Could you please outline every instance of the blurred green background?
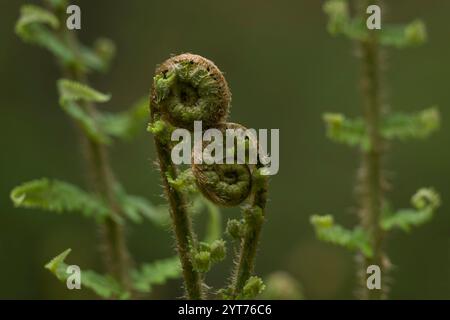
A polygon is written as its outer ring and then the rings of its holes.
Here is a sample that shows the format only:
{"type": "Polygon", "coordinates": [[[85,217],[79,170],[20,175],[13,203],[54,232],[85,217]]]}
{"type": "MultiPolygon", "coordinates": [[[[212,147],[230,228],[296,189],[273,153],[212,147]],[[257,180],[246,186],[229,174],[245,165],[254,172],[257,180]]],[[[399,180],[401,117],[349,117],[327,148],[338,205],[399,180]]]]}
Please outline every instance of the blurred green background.
{"type": "MultiPolygon", "coordinates": [[[[344,249],[319,242],[315,237],[308,217],[315,213],[330,213],[348,227],[357,223],[353,187],[359,156],[358,151],[327,141],[321,116],[324,111],[339,111],[353,116],[361,112],[357,88],[358,66],[353,45],[344,39],[331,38],[326,31],[326,19],[321,9],[322,1],[303,0],[153,1],[136,0],[124,1],[73,1],[80,6],[82,11],[82,30],[78,33],[84,42],[91,43],[97,36],[106,36],[114,40],[119,52],[110,73],[92,77],[93,87],[113,94],[113,100],[101,108],[119,111],[124,109],[149,91],[154,67],[172,54],[190,51],[212,59],[225,73],[233,94],[231,119],[252,128],[279,128],[281,137],[280,172],[271,181],[268,214],[257,261],[257,273],[263,276],[277,270],[286,270],[301,283],[307,299],[353,299],[355,272],[353,255],[344,249]]],[[[98,235],[94,224],[77,215],[57,215],[37,210],[14,209],[9,198],[9,191],[21,182],[41,177],[52,177],[83,185],[83,177],[76,137],[70,122],[58,106],[55,81],[60,75],[50,54],[41,49],[22,43],[14,33],[14,25],[23,1],[1,0],[0,27],[0,87],[2,100],[0,118],[0,298],[51,299],[93,298],[87,290],[69,291],[42,267],[49,259],[69,247],[74,249],[68,261],[86,268],[101,270],[102,266],[98,253],[98,235]]],[[[389,50],[386,77],[387,96],[393,109],[412,112],[438,103],[442,113],[443,128],[429,140],[392,145],[386,164],[392,187],[389,198],[396,207],[408,207],[410,196],[420,187],[433,186],[441,193],[444,203],[432,221],[408,234],[393,232],[388,239],[387,251],[394,265],[391,299],[450,299],[450,216],[447,211],[450,194],[450,131],[448,123],[450,52],[449,1],[396,0],[386,1],[389,7],[384,13],[385,21],[408,22],[417,17],[422,17],[428,26],[429,41],[425,46],[401,51],[389,50]]],[[[117,174],[130,193],[146,196],[155,203],[162,203],[159,175],[152,163],[155,157],[152,139],[143,126],[140,137],[131,144],[117,143],[112,151],[112,161],[117,174]]],[[[171,256],[173,252],[172,235],[145,222],[138,226],[130,225],[128,232],[130,247],[138,263],[171,256]]],[[[230,259],[214,268],[207,278],[208,283],[217,286],[224,284],[231,263],[230,259]]],[[[181,297],[180,281],[172,281],[156,288],[155,298],[181,297]]],[[[223,219],[238,216],[238,210],[226,210],[223,219]]]]}

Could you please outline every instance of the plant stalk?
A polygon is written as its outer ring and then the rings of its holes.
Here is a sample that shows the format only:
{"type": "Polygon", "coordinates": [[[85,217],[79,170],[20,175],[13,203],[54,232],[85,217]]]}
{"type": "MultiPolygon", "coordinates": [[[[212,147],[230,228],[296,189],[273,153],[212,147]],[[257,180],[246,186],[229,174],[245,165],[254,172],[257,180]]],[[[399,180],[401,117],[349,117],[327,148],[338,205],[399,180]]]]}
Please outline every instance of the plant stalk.
{"type": "Polygon", "coordinates": [[[186,293],[188,299],[195,300],[200,300],[203,298],[202,285],[202,280],[200,274],[194,269],[191,257],[191,247],[195,245],[196,240],[192,229],[192,225],[187,208],[187,201],[184,194],[170,185],[167,177],[169,176],[175,180],[177,176],[177,170],[172,162],[170,149],[168,145],[164,143],[155,135],[154,138],[163,185],[170,208],[171,219],[176,240],[178,253],[182,268],[186,293]]]}
{"type": "Polygon", "coordinates": [[[241,242],[241,246],[235,271],[232,286],[232,296],[235,300],[240,296],[247,281],[252,275],[254,271],[255,262],[257,250],[264,220],[264,213],[267,201],[268,182],[266,177],[258,176],[261,180],[253,195],[252,204],[249,210],[243,209],[247,211],[244,216],[246,229],[244,236],[241,242]]]}
{"type": "MultiPolygon", "coordinates": [[[[372,258],[362,258],[361,280],[362,290],[361,297],[364,299],[381,299],[385,297],[386,290],[383,283],[381,290],[376,289],[368,290],[366,283],[366,271],[368,266],[373,265],[377,265],[380,267],[382,279],[386,276],[386,272],[385,257],[383,251],[383,243],[384,233],[380,225],[384,196],[384,179],[382,165],[382,161],[385,149],[385,143],[382,138],[380,132],[380,121],[383,109],[381,78],[381,51],[376,31],[371,31],[368,39],[359,43],[361,67],[361,92],[363,99],[363,108],[364,118],[369,137],[370,149],[362,151],[362,160],[359,175],[359,182],[358,191],[361,198],[360,219],[360,223],[369,236],[374,253],[372,258]]],[[[367,2],[362,8],[362,16],[365,17],[365,11],[370,2],[367,2]]]]}

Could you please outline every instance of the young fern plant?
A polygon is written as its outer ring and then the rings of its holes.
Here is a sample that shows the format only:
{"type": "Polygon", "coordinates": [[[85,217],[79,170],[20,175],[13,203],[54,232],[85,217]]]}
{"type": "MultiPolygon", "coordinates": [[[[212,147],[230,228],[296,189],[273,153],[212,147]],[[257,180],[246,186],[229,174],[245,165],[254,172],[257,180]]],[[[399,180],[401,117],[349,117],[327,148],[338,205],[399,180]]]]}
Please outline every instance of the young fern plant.
{"type": "MultiPolygon", "coordinates": [[[[47,0],[45,8],[34,5],[23,5],[16,27],[16,32],[25,42],[37,45],[50,51],[55,57],[65,78],[58,80],[57,86],[60,97],[59,101],[61,108],[74,123],[80,138],[80,150],[85,156],[84,160],[88,178],[89,192],[66,182],[45,178],[27,182],[13,189],[11,193],[11,198],[16,207],[37,208],[58,213],[67,212],[78,212],[89,218],[93,218],[101,229],[103,253],[107,275],[101,275],[89,270],[82,270],[81,285],[91,289],[100,296],[106,298],[130,298],[135,293],[144,295],[152,291],[152,285],[164,283],[167,279],[176,278],[182,274],[177,257],[166,259],[146,264],[134,269],[127,247],[124,230],[128,221],[139,223],[144,219],[148,219],[157,226],[164,227],[168,221],[167,210],[153,205],[145,198],[129,195],[117,180],[109,162],[108,149],[116,138],[127,141],[134,137],[145,124],[148,117],[148,109],[145,97],[130,109],[119,113],[102,112],[97,109],[95,104],[110,101],[110,95],[104,94],[88,86],[87,77],[89,73],[97,71],[106,71],[114,53],[114,45],[110,40],[99,39],[92,48],[85,46],[77,39],[75,31],[70,31],[65,28],[65,12],[68,3],[64,0],[47,0]]],[[[49,262],[45,267],[55,274],[58,279],[65,281],[68,276],[65,260],[70,252],[69,248],[49,262]]]]}
{"type": "Polygon", "coordinates": [[[361,166],[358,174],[357,193],[359,200],[359,225],[352,230],[346,229],[334,223],[334,218],[330,215],[321,216],[315,215],[311,217],[311,222],[315,228],[318,238],[324,241],[340,245],[357,252],[360,266],[359,274],[361,285],[359,292],[361,299],[381,299],[387,297],[387,286],[385,282],[390,266],[390,262],[384,251],[386,234],[396,228],[407,231],[430,220],[440,204],[440,196],[431,188],[422,188],[412,198],[412,208],[408,209],[393,210],[386,199],[387,184],[383,168],[383,160],[387,150],[387,146],[390,141],[426,138],[440,127],[440,116],[437,107],[432,107],[416,113],[410,114],[399,112],[393,112],[385,107],[382,81],[382,47],[404,48],[423,44],[427,38],[424,23],[418,20],[404,26],[394,26],[383,24],[381,30],[369,30],[366,26],[366,11],[369,5],[381,5],[379,1],[355,1],[358,5],[354,8],[357,14],[351,15],[349,0],[327,0],[324,5],[324,10],[328,17],[328,30],[333,35],[343,35],[357,43],[361,68],[361,94],[363,98],[362,117],[351,119],[341,114],[331,113],[324,115],[328,136],[331,140],[359,148],[361,152],[361,166]],[[382,281],[381,290],[366,288],[366,269],[372,265],[377,265],[381,271],[382,281]]]}
{"type": "MultiPolygon", "coordinates": [[[[173,162],[171,156],[176,150],[171,138],[175,129],[180,128],[193,131],[195,121],[202,121],[202,129],[217,128],[222,136],[226,136],[226,130],[232,128],[246,129],[240,125],[226,122],[228,117],[231,99],[231,93],[223,75],[214,63],[198,55],[186,53],[171,58],[162,63],[156,70],[151,91],[151,111],[149,131],[153,133],[164,190],[170,207],[170,213],[179,256],[182,268],[187,299],[202,299],[208,296],[208,288],[205,284],[205,275],[212,265],[225,257],[225,240],[219,239],[211,244],[199,242],[192,226],[190,210],[190,192],[201,192],[206,199],[219,206],[228,207],[242,205],[243,216],[241,220],[228,220],[227,233],[240,244],[235,256],[236,266],[232,273],[229,285],[217,291],[221,299],[252,299],[263,290],[264,286],[261,279],[253,275],[256,251],[263,222],[267,198],[267,177],[261,174],[263,166],[259,164],[251,166],[247,162],[240,164],[208,164],[195,161],[195,149],[199,147],[195,141],[192,156],[192,166],[182,169],[173,162]]],[[[236,151],[234,143],[232,148],[228,150],[234,159],[236,151]]]]}

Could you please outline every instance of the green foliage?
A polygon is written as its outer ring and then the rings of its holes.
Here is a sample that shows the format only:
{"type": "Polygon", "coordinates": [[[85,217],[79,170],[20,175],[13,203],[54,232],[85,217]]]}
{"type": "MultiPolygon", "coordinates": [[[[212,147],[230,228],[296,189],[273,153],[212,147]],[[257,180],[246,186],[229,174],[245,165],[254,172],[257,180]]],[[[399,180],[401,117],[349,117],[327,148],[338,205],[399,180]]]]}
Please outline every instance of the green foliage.
{"type": "Polygon", "coordinates": [[[56,29],[59,27],[59,21],[55,15],[49,11],[37,6],[33,5],[24,5],[21,9],[21,13],[19,18],[16,24],[15,30],[18,35],[24,38],[29,38],[28,27],[34,24],[42,24],[49,25],[51,28],[56,29]]]}
{"type": "MultiPolygon", "coordinates": [[[[94,218],[100,221],[112,212],[104,201],[92,195],[73,185],[60,181],[43,178],[27,182],[13,189],[10,196],[13,202],[16,207],[31,208],[37,208],[58,213],[69,212],[81,212],[84,216],[94,218]]],[[[168,213],[166,208],[154,206],[147,199],[136,196],[128,195],[121,187],[117,186],[116,191],[120,206],[125,216],[135,223],[140,223],[144,217],[157,226],[166,226],[168,222],[168,213]]]]}
{"type": "Polygon", "coordinates": [[[149,110],[147,98],[142,98],[129,109],[126,111],[114,114],[105,112],[100,114],[97,120],[99,125],[103,130],[105,132],[111,136],[125,140],[129,140],[142,130],[144,123],[148,120],[149,114],[149,110]]]}
{"type": "Polygon", "coordinates": [[[424,188],[416,192],[416,194],[412,197],[411,202],[414,208],[408,209],[401,209],[395,213],[392,212],[388,206],[384,211],[384,215],[381,221],[381,227],[385,230],[390,230],[397,227],[405,231],[410,231],[412,227],[422,225],[431,219],[436,209],[440,206],[441,202],[439,194],[432,189],[424,188]]]}
{"type": "MultiPolygon", "coordinates": [[[[353,40],[364,41],[368,40],[371,32],[366,25],[365,20],[358,18],[351,18],[349,10],[348,0],[329,0],[324,3],[323,9],[328,17],[328,31],[333,35],[337,35],[342,34],[353,40]]],[[[398,48],[402,48],[410,46],[417,46],[423,44],[427,38],[426,28],[423,22],[418,19],[406,25],[402,26],[383,24],[382,29],[377,31],[377,36],[381,45],[392,46],[398,48]]]]}
{"type": "Polygon", "coordinates": [[[94,141],[105,144],[110,144],[112,137],[128,140],[135,136],[143,126],[149,115],[148,107],[143,98],[128,110],[120,113],[115,114],[106,112],[97,112],[93,114],[88,113],[87,109],[83,107],[83,103],[95,102],[100,103],[110,101],[110,96],[93,89],[81,83],[65,79],[58,80],[58,87],[60,95],[60,103],[65,112],[80,124],[86,134],[94,141]]]}
{"type": "Polygon", "coordinates": [[[11,199],[16,207],[31,208],[37,208],[58,213],[67,212],[79,212],[83,214],[87,217],[93,217],[100,221],[104,218],[109,215],[109,209],[103,201],[89,194],[77,187],[62,181],[54,180],[49,180],[45,178],[27,182],[13,189],[10,195],[11,199]]]}
{"type": "MultiPolygon", "coordinates": [[[[111,41],[104,39],[97,40],[94,45],[94,50],[80,44],[80,50],[76,53],[69,47],[62,37],[58,34],[61,24],[57,17],[51,12],[41,7],[33,5],[24,5],[21,9],[21,14],[16,24],[15,30],[17,35],[25,42],[38,45],[46,49],[55,55],[63,65],[71,66],[83,70],[87,70],[106,71],[115,52],[114,47],[111,41]]],[[[56,2],[50,4],[53,6],[59,6],[56,2]]]]}
{"type": "MultiPolygon", "coordinates": [[[[394,113],[383,118],[381,125],[380,132],[382,137],[388,140],[392,140],[396,139],[401,140],[427,138],[440,127],[440,114],[437,107],[432,107],[412,114],[400,113],[394,113]]],[[[326,124],[327,135],[331,140],[351,146],[358,146],[364,151],[370,150],[370,143],[368,134],[363,118],[350,119],[341,114],[331,113],[326,113],[323,118],[326,124]]]]}
{"type": "Polygon", "coordinates": [[[426,25],[420,20],[416,20],[404,26],[389,26],[383,27],[380,36],[380,40],[381,44],[395,47],[400,49],[405,47],[412,46],[417,46],[421,45],[426,42],[427,38],[426,25]]]}
{"type": "MultiPolygon", "coordinates": [[[[381,211],[379,207],[385,202],[383,168],[381,164],[385,151],[383,147],[385,141],[426,138],[440,127],[440,115],[436,106],[413,114],[399,113],[383,113],[382,64],[380,46],[390,46],[398,48],[421,45],[426,41],[427,35],[426,27],[422,21],[416,20],[406,25],[390,25],[383,22],[380,30],[369,30],[366,25],[367,14],[364,2],[358,6],[359,13],[352,17],[350,13],[348,0],[327,0],[323,8],[328,17],[328,31],[334,35],[340,34],[358,42],[362,69],[361,81],[363,82],[362,93],[366,102],[364,106],[364,118],[349,119],[341,114],[325,114],[324,119],[327,129],[327,136],[334,141],[361,148],[363,155],[358,190],[361,190],[360,226],[349,231],[333,223],[333,216],[311,216],[311,222],[314,226],[319,239],[360,251],[365,257],[367,262],[377,264],[385,272],[389,270],[382,247],[383,233],[397,227],[407,231],[430,220],[440,203],[440,196],[433,189],[421,189],[412,197],[413,209],[402,209],[394,213],[387,204],[381,211]],[[369,128],[374,130],[369,133],[369,128]]],[[[368,291],[363,283],[363,298],[384,298],[387,290],[368,291]]],[[[367,272],[363,268],[360,272],[367,272]]]]}
{"type": "Polygon", "coordinates": [[[73,63],[75,59],[74,55],[68,47],[64,45],[62,41],[58,37],[52,30],[59,28],[60,24],[58,19],[54,14],[47,10],[34,5],[24,5],[21,9],[21,13],[15,28],[16,34],[24,41],[28,43],[33,43],[49,50],[65,64],[73,63]]]}
{"type": "Polygon", "coordinates": [[[240,240],[242,237],[244,231],[243,228],[244,228],[243,223],[242,221],[235,219],[231,219],[227,221],[227,226],[226,230],[228,234],[232,239],[236,240],[240,240]]]}
{"type": "Polygon", "coordinates": [[[361,228],[357,227],[352,230],[349,230],[334,224],[334,218],[330,215],[323,216],[313,215],[310,219],[311,224],[314,226],[317,236],[320,240],[345,247],[351,250],[359,250],[367,257],[372,257],[373,251],[368,236],[361,228]]]}
{"type": "Polygon", "coordinates": [[[143,293],[147,293],[151,292],[153,286],[162,284],[166,282],[167,280],[179,278],[181,275],[181,268],[178,256],[170,258],[156,261],[152,263],[143,264],[138,270],[133,270],[131,274],[134,289],[138,291],[143,293]]]}
{"type": "Polygon", "coordinates": [[[73,81],[65,79],[58,80],[58,88],[60,95],[60,104],[64,111],[73,119],[77,122],[89,138],[98,143],[105,144],[110,144],[111,139],[97,123],[96,119],[90,114],[87,111],[80,103],[93,102],[105,102],[109,100],[110,96],[101,93],[83,84],[73,81]]]}
{"type": "Polygon", "coordinates": [[[204,242],[200,242],[197,247],[191,247],[191,253],[193,266],[195,270],[201,273],[207,273],[213,265],[225,259],[226,253],[226,243],[223,239],[219,239],[210,243],[204,242]]]}
{"type": "Polygon", "coordinates": [[[426,138],[440,128],[440,114],[437,107],[432,107],[413,114],[395,113],[386,118],[383,123],[382,129],[382,136],[387,139],[396,139],[403,140],[417,138],[426,138]]]}
{"type": "MultiPolygon", "coordinates": [[[[110,144],[114,138],[128,140],[134,137],[144,125],[149,115],[147,103],[142,99],[128,110],[115,114],[108,112],[98,112],[94,103],[104,103],[110,100],[110,95],[104,94],[79,81],[85,78],[90,71],[106,71],[115,54],[115,46],[113,42],[104,38],[97,39],[91,48],[81,44],[75,34],[66,31],[64,21],[60,21],[59,13],[63,13],[67,5],[67,0],[46,0],[48,10],[34,5],[26,5],[21,8],[21,13],[15,28],[16,34],[25,42],[35,44],[48,50],[54,55],[65,74],[69,75],[73,79],[62,79],[57,82],[60,97],[59,102],[66,114],[76,122],[98,153],[103,151],[101,144],[110,144]]],[[[98,223],[103,223],[106,217],[113,218],[109,220],[116,229],[125,221],[117,214],[122,212],[124,217],[138,223],[145,218],[159,226],[167,225],[167,209],[154,206],[147,200],[141,197],[129,195],[118,185],[106,181],[103,187],[115,197],[114,209],[99,197],[89,194],[77,187],[57,180],[40,179],[26,183],[15,188],[11,193],[11,199],[17,207],[36,208],[57,212],[81,212],[87,217],[94,217],[98,223]],[[121,208],[115,208],[116,203],[121,208]]],[[[178,277],[180,273],[179,262],[173,258],[143,265],[140,270],[132,271],[133,281],[137,291],[150,292],[152,285],[163,283],[166,279],[178,277]]],[[[127,287],[127,280],[120,283],[110,275],[103,276],[88,270],[82,272],[82,285],[91,289],[100,296],[106,298],[128,298],[131,294],[121,287],[127,287]]],[[[63,281],[67,279],[65,259],[69,253],[69,249],[52,260],[45,266],[63,281]]],[[[126,268],[126,262],[119,260],[110,262],[126,268]]],[[[109,163],[101,163],[101,170],[109,167],[109,163]]],[[[102,196],[109,199],[109,195],[102,194],[102,196]]],[[[125,252],[117,256],[127,256],[125,252]]],[[[107,229],[112,224],[106,224],[107,229]]]]}
{"type": "MultiPolygon", "coordinates": [[[[124,299],[129,297],[129,293],[123,290],[118,282],[113,277],[100,275],[90,270],[81,270],[81,286],[91,290],[101,297],[106,298],[119,298],[124,299]]],[[[71,249],[68,249],[54,258],[48,263],[45,266],[48,270],[52,272],[60,281],[65,282],[70,275],[66,272],[69,265],[65,264],[65,260],[71,251],[71,249]]]]}
{"type": "Polygon", "coordinates": [[[264,291],[266,287],[262,279],[256,276],[251,276],[246,282],[242,291],[242,296],[238,298],[241,299],[253,299],[263,292],[264,291]]]}
{"type": "Polygon", "coordinates": [[[167,226],[169,221],[169,217],[167,208],[153,205],[152,203],[145,198],[137,196],[132,195],[128,195],[125,191],[121,186],[117,185],[116,188],[116,192],[117,198],[123,213],[125,214],[125,216],[135,223],[141,223],[144,217],[145,218],[152,222],[154,225],[163,227],[167,226]]]}
{"type": "Polygon", "coordinates": [[[211,255],[209,251],[199,251],[197,252],[193,252],[192,255],[192,262],[194,270],[200,273],[205,273],[209,271],[211,267],[211,255]]]}
{"type": "Polygon", "coordinates": [[[109,101],[111,97],[110,95],[104,94],[84,84],[74,81],[66,79],[62,79],[58,81],[58,87],[60,95],[60,101],[62,105],[68,102],[79,102],[77,101],[90,102],[103,103],[109,101]]]}
{"type": "Polygon", "coordinates": [[[356,120],[346,118],[344,115],[340,114],[330,113],[326,113],[323,117],[326,124],[327,132],[327,137],[334,141],[352,146],[358,146],[365,150],[370,149],[370,144],[364,123],[364,121],[360,118],[354,119],[356,120]]]}
{"type": "MultiPolygon", "coordinates": [[[[131,271],[132,286],[135,291],[143,293],[150,293],[155,285],[159,285],[164,284],[167,280],[179,278],[181,274],[181,267],[178,257],[174,257],[166,259],[160,260],[151,263],[143,264],[140,268],[131,271]]],[[[81,270],[81,286],[91,290],[101,297],[106,298],[115,298],[126,299],[130,297],[130,293],[123,289],[119,283],[112,277],[108,275],[100,275],[93,271],[89,270],[81,270]]],[[[69,276],[67,269],[69,265],[64,262],[72,249],[68,249],[54,258],[50,262],[45,265],[45,268],[52,272],[60,281],[65,282],[69,276]]]]}

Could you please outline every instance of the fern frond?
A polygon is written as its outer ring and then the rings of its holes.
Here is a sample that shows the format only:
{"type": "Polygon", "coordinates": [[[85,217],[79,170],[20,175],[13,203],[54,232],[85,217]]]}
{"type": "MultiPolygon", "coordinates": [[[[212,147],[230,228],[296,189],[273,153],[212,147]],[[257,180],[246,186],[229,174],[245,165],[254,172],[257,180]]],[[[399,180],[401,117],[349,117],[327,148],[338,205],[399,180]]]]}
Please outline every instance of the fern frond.
{"type": "Polygon", "coordinates": [[[387,139],[396,139],[404,140],[410,138],[426,138],[440,128],[440,114],[437,107],[432,107],[413,114],[396,113],[384,119],[382,129],[382,136],[387,139]]]}
{"type": "Polygon", "coordinates": [[[179,258],[176,256],[171,258],[160,260],[150,263],[144,264],[138,269],[132,271],[131,275],[134,289],[140,292],[146,293],[151,292],[152,286],[162,284],[166,282],[167,280],[179,278],[181,275],[181,267],[179,258]]]}
{"type": "Polygon", "coordinates": [[[128,140],[135,136],[140,130],[145,128],[145,123],[147,122],[149,115],[148,98],[142,98],[129,110],[117,114],[107,113],[101,113],[98,118],[98,122],[102,129],[111,136],[126,140],[128,140]]]}
{"type": "Polygon", "coordinates": [[[333,141],[349,145],[350,146],[358,146],[367,151],[370,147],[369,139],[366,130],[364,122],[362,118],[350,119],[346,118],[344,115],[336,113],[326,113],[323,117],[326,124],[327,137],[333,141]]]}
{"type": "Polygon", "coordinates": [[[118,184],[115,189],[120,206],[123,212],[127,218],[136,223],[141,223],[143,218],[147,219],[157,226],[167,227],[170,220],[167,208],[160,206],[155,206],[149,201],[145,198],[137,196],[128,195],[123,188],[118,184]]]}
{"type": "MultiPolygon", "coordinates": [[[[113,277],[109,276],[100,275],[93,271],[89,270],[81,270],[81,286],[91,289],[94,292],[101,297],[108,298],[119,297],[117,298],[125,299],[129,297],[129,293],[123,290],[117,281],[113,277]]],[[[72,250],[68,249],[62,253],[51,260],[51,261],[44,266],[56,276],[58,280],[65,282],[70,275],[66,272],[69,265],[65,264],[65,260],[72,250]]]]}
{"type": "Polygon", "coordinates": [[[432,189],[428,188],[423,188],[416,192],[416,194],[412,197],[411,202],[414,208],[406,209],[401,209],[395,213],[392,213],[389,207],[385,208],[383,217],[381,221],[381,227],[385,230],[390,230],[397,227],[407,232],[411,230],[412,227],[419,226],[429,221],[433,217],[435,210],[441,205],[440,195],[432,189]]]}
{"type": "Polygon", "coordinates": [[[60,95],[60,101],[62,105],[69,101],[81,101],[103,103],[109,101],[111,97],[109,94],[104,94],[84,84],[74,81],[66,79],[60,79],[57,84],[60,95]]]}
{"type": "Polygon", "coordinates": [[[360,250],[365,257],[373,257],[373,251],[368,236],[361,228],[357,227],[352,230],[345,229],[339,225],[335,225],[333,217],[329,215],[322,216],[314,215],[310,218],[310,223],[314,226],[317,236],[320,240],[345,247],[351,250],[360,250]]]}
{"type": "Polygon", "coordinates": [[[60,181],[43,178],[27,182],[13,189],[10,196],[13,202],[16,207],[31,208],[37,208],[53,212],[61,213],[66,212],[79,212],[88,217],[92,217],[96,219],[101,220],[108,216],[110,211],[104,202],[97,198],[90,195],[76,186],[60,181]]]}

